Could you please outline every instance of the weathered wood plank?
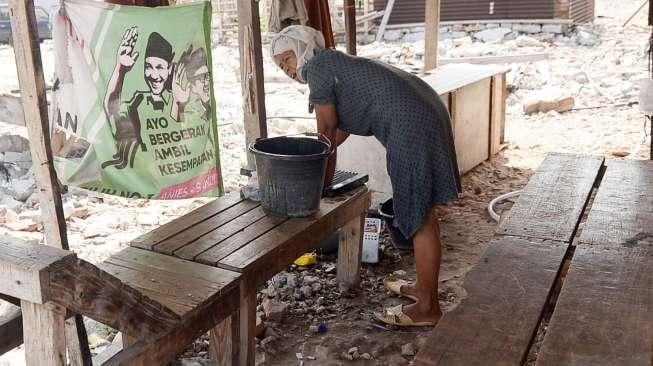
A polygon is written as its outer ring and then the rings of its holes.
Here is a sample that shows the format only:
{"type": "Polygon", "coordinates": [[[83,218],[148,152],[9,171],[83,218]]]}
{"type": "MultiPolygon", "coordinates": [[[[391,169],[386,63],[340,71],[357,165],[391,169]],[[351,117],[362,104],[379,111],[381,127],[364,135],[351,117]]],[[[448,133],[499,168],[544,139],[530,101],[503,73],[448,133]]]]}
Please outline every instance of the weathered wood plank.
{"type": "Polygon", "coordinates": [[[518,201],[507,214],[497,230],[498,234],[510,235],[534,238],[556,240],[568,242],[572,239],[601,167],[604,159],[597,156],[561,154],[549,154],[524,189],[520,196],[518,201]]]}
{"type": "Polygon", "coordinates": [[[553,314],[537,364],[543,366],[558,365],[650,365],[653,360],[653,227],[653,161],[620,161],[612,160],[609,164],[583,229],[576,251],[553,314]]]}
{"type": "Polygon", "coordinates": [[[278,226],[274,229],[233,253],[218,263],[219,267],[245,273],[254,276],[252,284],[257,286],[284,268],[296,258],[311,248],[327,236],[352,219],[359,216],[368,209],[371,201],[371,194],[365,186],[342,197],[322,200],[320,209],[313,217],[291,219],[278,226]]]}
{"type": "Polygon", "coordinates": [[[124,283],[124,282],[93,265],[78,258],[73,265],[58,268],[50,275],[50,298],[65,307],[77,313],[86,315],[125,333],[142,337],[153,336],[167,332],[177,326],[181,319],[179,315],[124,283]]]}
{"type": "Polygon", "coordinates": [[[256,322],[256,287],[251,283],[244,281],[240,285],[240,294],[239,321],[239,363],[240,366],[250,366],[255,364],[255,344],[256,322]]]}
{"type": "Polygon", "coordinates": [[[0,286],[1,293],[35,303],[42,304],[49,300],[49,280],[51,272],[55,270],[58,264],[64,264],[75,260],[76,256],[72,252],[49,246],[28,243],[8,237],[0,238],[0,275],[1,279],[0,286]]]}
{"type": "Polygon", "coordinates": [[[358,285],[360,278],[359,272],[361,264],[363,233],[363,229],[365,222],[365,212],[358,217],[355,217],[341,228],[339,238],[337,270],[337,280],[345,286],[350,288],[358,285]]]}
{"type": "MultiPolygon", "coordinates": [[[[204,334],[212,328],[237,310],[239,301],[239,288],[236,286],[231,288],[221,296],[220,301],[214,301],[206,308],[202,311],[195,314],[181,324],[181,327],[157,340],[141,346],[136,345],[139,352],[131,361],[148,365],[164,365],[173,360],[174,357],[195,339],[204,334]]],[[[129,352],[128,348],[122,352],[129,352]]],[[[117,354],[116,359],[121,356],[117,354]]]]}
{"type": "Polygon", "coordinates": [[[23,328],[26,364],[29,366],[39,366],[43,365],[54,366],[63,366],[67,364],[66,359],[66,348],[64,326],[65,309],[52,304],[37,304],[24,300],[20,302],[23,319],[23,328]]]}
{"type": "Polygon", "coordinates": [[[212,217],[217,215],[242,201],[239,194],[228,194],[204,205],[185,215],[179,217],[166,224],[146,233],[132,241],[130,245],[134,247],[151,250],[154,245],[179,233],[180,228],[190,228],[199,223],[212,217]]]}
{"type": "Polygon", "coordinates": [[[455,92],[456,103],[455,107],[451,110],[452,118],[455,122],[454,141],[456,148],[459,171],[463,173],[468,171],[489,158],[490,125],[491,93],[491,78],[488,78],[478,81],[455,92]]]}
{"type": "Polygon", "coordinates": [[[531,340],[537,330],[540,318],[559,271],[568,247],[568,243],[552,241],[505,236],[493,239],[479,263],[468,273],[463,286],[467,292],[467,296],[458,307],[441,319],[418,354],[416,360],[416,365],[458,365],[462,366],[513,365],[521,365],[527,355],[531,340]]]}
{"type": "Polygon", "coordinates": [[[212,363],[216,366],[227,366],[238,365],[239,361],[239,328],[240,322],[237,311],[210,330],[209,352],[212,363]]]}
{"type": "Polygon", "coordinates": [[[251,201],[241,201],[241,202],[220,213],[201,222],[189,228],[181,227],[177,227],[177,230],[183,230],[157,244],[150,250],[170,255],[175,251],[192,242],[204,235],[250,211],[258,207],[258,203],[251,201]]]}
{"type": "Polygon", "coordinates": [[[265,216],[265,217],[251,225],[246,227],[236,235],[232,236],[206,251],[195,258],[198,262],[205,263],[212,265],[217,265],[218,262],[232,253],[246,245],[253,240],[258,238],[289,219],[271,216],[265,216]]]}
{"type": "Polygon", "coordinates": [[[193,259],[198,255],[217,245],[226,239],[236,234],[266,216],[261,206],[247,212],[231,221],[213,230],[202,236],[185,246],[176,250],[173,254],[177,257],[185,259],[193,259]]]}
{"type": "Polygon", "coordinates": [[[7,302],[0,301],[0,356],[23,343],[22,328],[22,319],[20,307],[14,305],[7,302]]]}
{"type": "Polygon", "coordinates": [[[345,27],[346,45],[347,53],[351,55],[356,55],[356,36],[357,32],[356,27],[356,9],[354,0],[343,0],[343,4],[345,21],[345,27]]]}
{"type": "Polygon", "coordinates": [[[211,267],[188,261],[180,260],[173,257],[135,248],[126,248],[110,257],[113,260],[120,260],[135,263],[150,268],[173,272],[178,276],[189,278],[202,280],[209,283],[215,288],[223,291],[228,289],[230,286],[234,286],[239,276],[231,271],[211,267]]]}
{"type": "Polygon", "coordinates": [[[492,77],[490,129],[490,136],[489,153],[491,157],[499,152],[504,141],[505,119],[506,95],[506,74],[500,74],[492,77]]]}

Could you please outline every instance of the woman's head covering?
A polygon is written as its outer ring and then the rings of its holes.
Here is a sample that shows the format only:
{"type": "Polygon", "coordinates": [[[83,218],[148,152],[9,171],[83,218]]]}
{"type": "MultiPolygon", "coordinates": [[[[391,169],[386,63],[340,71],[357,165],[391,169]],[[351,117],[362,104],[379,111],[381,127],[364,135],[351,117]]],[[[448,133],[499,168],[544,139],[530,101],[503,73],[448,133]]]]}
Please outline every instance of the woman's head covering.
{"type": "Polygon", "coordinates": [[[294,25],[285,28],[272,38],[270,48],[271,55],[275,63],[280,66],[275,57],[289,50],[293,51],[297,59],[297,77],[300,82],[306,82],[301,75],[301,69],[314,55],[316,50],[325,48],[325,41],[322,33],[308,26],[294,25]]]}

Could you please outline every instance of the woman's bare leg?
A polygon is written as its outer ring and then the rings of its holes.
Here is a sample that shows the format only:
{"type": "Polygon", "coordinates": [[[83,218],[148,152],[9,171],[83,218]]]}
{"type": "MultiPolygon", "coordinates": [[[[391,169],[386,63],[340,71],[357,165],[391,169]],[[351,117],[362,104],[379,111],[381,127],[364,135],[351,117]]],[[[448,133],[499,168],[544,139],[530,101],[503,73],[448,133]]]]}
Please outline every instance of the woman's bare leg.
{"type": "Polygon", "coordinates": [[[441,318],[442,314],[438,301],[438,281],[441,257],[441,247],[439,226],[437,218],[434,214],[430,214],[425,222],[413,237],[415,261],[416,265],[417,279],[414,285],[401,287],[402,292],[416,296],[418,300],[415,304],[409,305],[404,307],[404,313],[410,317],[414,322],[432,321],[436,322],[441,318]]]}

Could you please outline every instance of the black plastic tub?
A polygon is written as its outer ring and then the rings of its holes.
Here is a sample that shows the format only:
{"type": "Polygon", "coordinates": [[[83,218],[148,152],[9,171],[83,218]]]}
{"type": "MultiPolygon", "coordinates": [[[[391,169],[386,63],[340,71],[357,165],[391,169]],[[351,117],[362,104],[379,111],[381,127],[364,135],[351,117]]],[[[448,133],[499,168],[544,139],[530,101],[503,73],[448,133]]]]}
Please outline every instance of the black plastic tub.
{"type": "Polygon", "coordinates": [[[383,218],[390,234],[391,240],[395,248],[403,250],[409,250],[413,248],[413,242],[411,238],[406,238],[395,223],[394,218],[395,218],[394,211],[393,200],[392,198],[382,203],[379,209],[379,213],[383,218]]]}
{"type": "Polygon", "coordinates": [[[291,137],[285,136],[260,139],[250,145],[249,150],[254,153],[261,197],[261,205],[266,212],[273,215],[288,217],[304,217],[312,215],[318,210],[322,194],[324,177],[327,161],[330,151],[330,144],[317,139],[308,137],[291,137]]]}

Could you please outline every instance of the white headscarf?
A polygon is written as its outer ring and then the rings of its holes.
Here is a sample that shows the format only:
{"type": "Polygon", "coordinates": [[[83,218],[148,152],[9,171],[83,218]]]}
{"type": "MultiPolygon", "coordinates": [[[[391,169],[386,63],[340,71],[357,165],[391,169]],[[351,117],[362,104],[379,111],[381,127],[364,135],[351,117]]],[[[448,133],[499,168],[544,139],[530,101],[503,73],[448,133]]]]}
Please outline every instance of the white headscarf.
{"type": "Polygon", "coordinates": [[[285,28],[271,39],[270,52],[275,63],[280,66],[275,57],[289,50],[293,51],[297,59],[297,79],[303,83],[307,82],[302,77],[301,69],[314,55],[316,50],[325,48],[325,41],[322,33],[308,26],[294,25],[285,28]]]}

